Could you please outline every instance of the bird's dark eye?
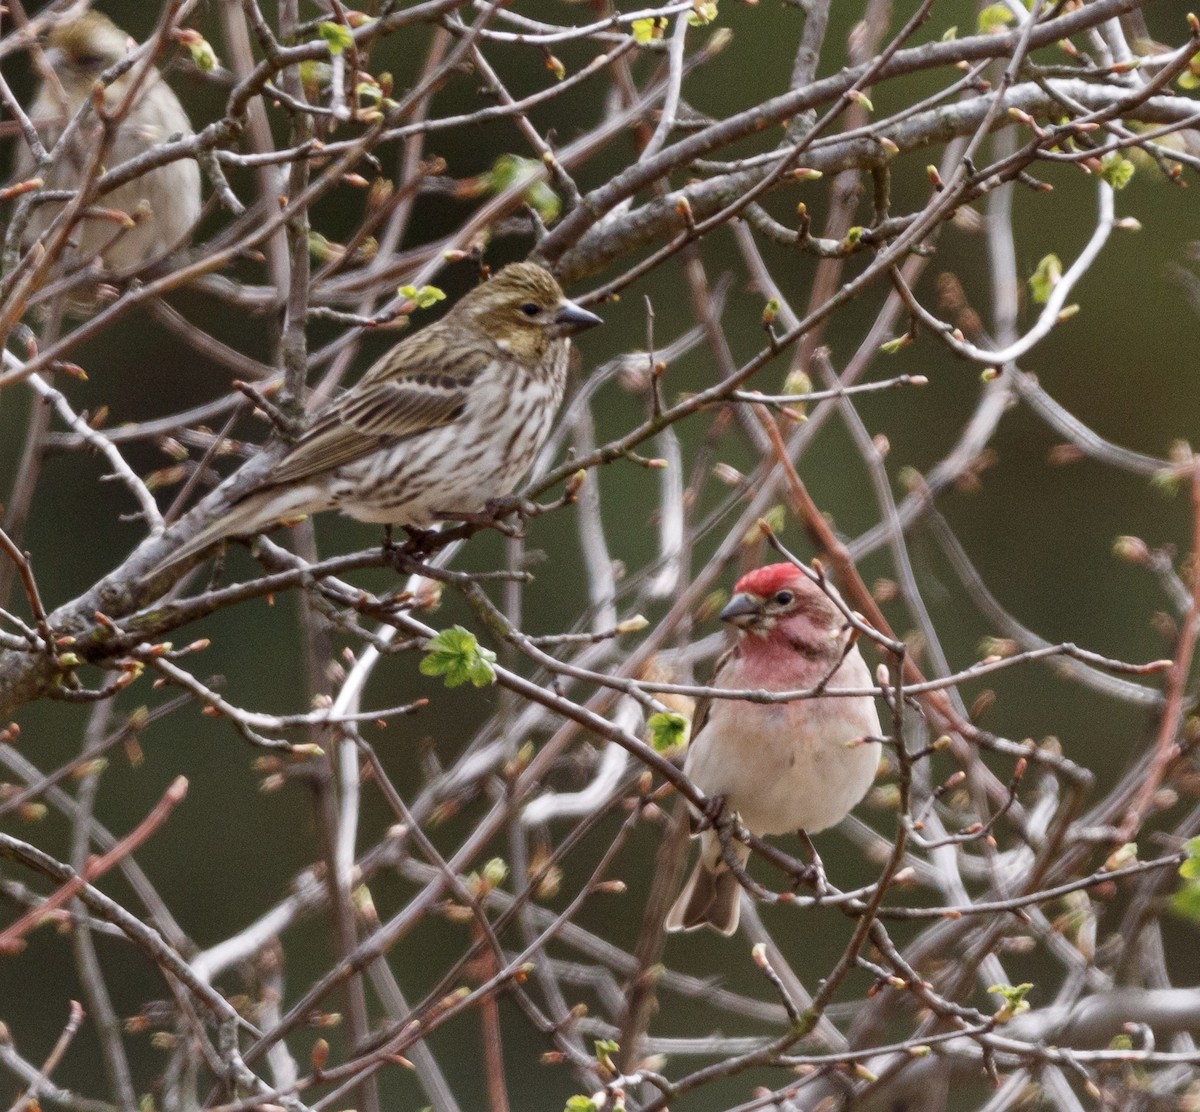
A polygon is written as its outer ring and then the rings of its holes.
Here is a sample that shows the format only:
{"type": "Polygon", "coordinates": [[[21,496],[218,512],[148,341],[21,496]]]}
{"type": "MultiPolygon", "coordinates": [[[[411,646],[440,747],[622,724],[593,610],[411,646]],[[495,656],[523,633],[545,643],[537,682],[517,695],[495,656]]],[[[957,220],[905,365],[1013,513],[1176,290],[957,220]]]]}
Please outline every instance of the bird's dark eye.
{"type": "Polygon", "coordinates": [[[784,589],[777,592],[774,596],[775,603],[782,605],[789,605],[793,600],[794,596],[792,591],[784,589]]]}
{"type": "Polygon", "coordinates": [[[93,54],[80,54],[75,56],[74,63],[78,68],[86,70],[99,70],[105,68],[105,59],[99,55],[93,54]]]}
{"type": "Polygon", "coordinates": [[[527,302],[520,306],[520,311],[528,317],[536,317],[541,311],[540,307],[537,303],[527,302]]]}

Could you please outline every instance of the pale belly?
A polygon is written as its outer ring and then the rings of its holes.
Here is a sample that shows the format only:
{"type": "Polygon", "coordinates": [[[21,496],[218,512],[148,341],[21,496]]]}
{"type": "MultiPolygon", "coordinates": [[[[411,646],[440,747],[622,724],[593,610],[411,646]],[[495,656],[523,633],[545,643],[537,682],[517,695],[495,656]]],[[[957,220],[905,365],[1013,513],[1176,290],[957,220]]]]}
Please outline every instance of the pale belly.
{"type": "Polygon", "coordinates": [[[783,704],[754,704],[730,700],[715,701],[707,723],[688,754],[685,771],[707,796],[724,795],[728,810],[737,811],[746,827],[756,834],[774,834],[799,830],[814,833],[836,824],[858,803],[873,782],[881,749],[877,742],[850,747],[846,744],[866,735],[879,736],[880,728],[873,702],[855,700],[852,707],[844,700],[824,698],[783,704]]]}

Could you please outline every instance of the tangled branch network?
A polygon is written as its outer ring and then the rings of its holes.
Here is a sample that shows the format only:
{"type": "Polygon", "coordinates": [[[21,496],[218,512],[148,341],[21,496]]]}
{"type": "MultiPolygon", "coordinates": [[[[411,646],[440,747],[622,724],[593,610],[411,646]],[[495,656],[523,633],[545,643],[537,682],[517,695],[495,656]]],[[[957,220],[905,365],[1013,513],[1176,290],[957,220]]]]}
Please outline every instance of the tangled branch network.
{"type": "Polygon", "coordinates": [[[1200,788],[1193,662],[1200,615],[1200,463],[1188,445],[1193,386],[1170,375],[1194,344],[1200,290],[1185,206],[1200,163],[1200,20],[1151,0],[679,1],[640,7],[470,0],[99,3],[9,1],[0,16],[0,90],[9,160],[0,280],[0,1064],[17,1110],[470,1109],[1199,1109],[1200,788]],[[705,854],[679,908],[691,817],[705,854]]]}

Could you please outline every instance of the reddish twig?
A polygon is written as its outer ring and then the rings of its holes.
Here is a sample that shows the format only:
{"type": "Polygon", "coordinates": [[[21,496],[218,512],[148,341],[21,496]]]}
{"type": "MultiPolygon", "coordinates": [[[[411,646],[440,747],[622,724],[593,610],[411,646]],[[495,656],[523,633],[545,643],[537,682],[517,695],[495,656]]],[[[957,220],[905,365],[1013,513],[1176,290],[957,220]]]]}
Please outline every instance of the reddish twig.
{"type": "Polygon", "coordinates": [[[1192,549],[1188,574],[1190,593],[1190,604],[1181,624],[1172,666],[1167,673],[1165,688],[1165,702],[1156,739],[1154,754],[1145,776],[1118,830],[1118,841],[1127,842],[1133,839],[1152,804],[1155,795],[1161,786],[1169,766],[1180,752],[1177,738],[1185,710],[1185,690],[1193,659],[1200,622],[1200,457],[1193,455],[1188,469],[1193,515],[1192,549]]]}
{"type": "Polygon", "coordinates": [[[186,795],[188,783],[185,777],[179,775],[171,784],[155,806],[141,823],[103,855],[91,859],[81,874],[64,884],[55,892],[0,933],[0,953],[14,954],[25,947],[24,937],[52,913],[66,904],[86,886],[103,875],[146,842],[186,795]]]}
{"type": "Polygon", "coordinates": [[[40,1107],[37,1100],[39,1090],[49,1078],[60,1062],[86,1016],[84,1009],[77,1001],[71,1000],[68,1021],[47,1058],[45,1060],[36,1078],[8,1112],[24,1112],[28,1109],[36,1109],[40,1107]]]}

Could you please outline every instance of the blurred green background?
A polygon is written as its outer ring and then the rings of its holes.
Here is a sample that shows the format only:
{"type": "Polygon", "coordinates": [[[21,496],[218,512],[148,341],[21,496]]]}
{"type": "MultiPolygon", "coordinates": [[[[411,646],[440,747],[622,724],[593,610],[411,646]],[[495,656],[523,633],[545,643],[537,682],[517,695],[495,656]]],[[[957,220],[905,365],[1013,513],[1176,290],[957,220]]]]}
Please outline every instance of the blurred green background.
{"type": "MultiPolygon", "coordinates": [[[[1166,603],[1149,574],[1112,558],[1113,537],[1129,533],[1186,550],[1190,525],[1186,499],[1162,497],[1146,481],[1088,463],[1056,466],[1046,458],[1057,439],[1023,408],[1006,416],[978,493],[945,495],[941,507],[993,592],[1013,615],[1047,637],[1133,660],[1158,658],[1167,649],[1149,621],[1166,603]]],[[[186,930],[203,947],[240,928],[285,895],[291,876],[318,856],[309,791],[299,782],[265,795],[250,764],[257,757],[228,726],[210,723],[191,707],[146,730],[141,767],[114,760],[101,785],[97,816],[119,834],[137,822],[179,772],[190,780],[188,799],[137,857],[186,930]]],[[[1192,193],[1141,172],[1118,198],[1118,210],[1143,222],[1140,234],[1116,234],[1072,298],[1083,309],[1024,360],[1055,398],[1104,437],[1162,456],[1174,440],[1194,437],[1200,408],[1194,384],[1197,315],[1166,267],[1188,261],[1188,243],[1200,234],[1192,193]]],[[[82,454],[48,461],[25,539],[49,604],[66,601],[115,566],[141,538],[139,525],[114,523],[132,507],[97,459],[82,454]]],[[[62,384],[77,410],[109,405],[111,425],[160,415],[225,394],[232,374],[207,363],[143,315],[134,314],[73,354],[90,378],[62,384]]],[[[998,697],[983,724],[1012,738],[1058,736],[1067,754],[1111,783],[1148,736],[1145,716],[1063,683],[1045,669],[1020,667],[990,681],[998,697]]],[[[934,465],[956,439],[982,388],[976,371],[926,336],[871,371],[871,378],[904,372],[928,375],[928,387],[862,397],[857,405],[869,429],[890,439],[889,474],[934,465]]],[[[269,712],[304,709],[294,597],[242,606],[187,628],[175,642],[210,636],[213,646],[190,665],[203,677],[221,673],[232,701],[269,712]]],[[[370,736],[400,789],[414,794],[423,783],[416,756],[427,743],[448,763],[496,703],[496,691],[445,691],[404,655],[379,667],[364,705],[392,705],[424,695],[430,709],[370,736]]],[[[726,3],[719,22],[735,31],[732,45],[684,88],[694,108],[724,116],[784,89],[803,20],[797,8],[765,0],[756,7],[726,3]]],[[[79,995],[66,940],[43,928],[20,957],[0,959],[0,1013],[27,1059],[41,1060],[65,1023],[68,999],[79,995]]],[[[1055,192],[1017,195],[1018,262],[1023,279],[1050,250],[1069,263],[1093,229],[1096,184],[1076,169],[1049,165],[1038,172],[1055,192]]],[[[653,301],[660,344],[694,323],[673,262],[600,309],[607,324],[582,338],[585,368],[644,343],[644,295],[653,301]]],[[[800,468],[815,498],[850,538],[879,519],[864,468],[836,420],[821,435],[800,468]]],[[[527,543],[549,555],[526,598],[528,630],[560,630],[587,599],[570,514],[535,521],[527,543]]],[[[612,555],[636,569],[655,553],[655,478],[627,464],[606,469],[600,479],[612,555]]],[[[966,665],[989,629],[920,528],[911,541],[921,587],[952,664],[966,665]]],[[[556,1109],[577,1088],[565,1070],[535,1065],[545,1046],[507,1003],[505,1045],[514,1108],[556,1109]]],[[[617,863],[628,892],[592,899],[579,920],[623,947],[635,939],[656,840],[643,829],[617,863]]],[[[776,909],[764,913],[801,978],[811,986],[842,950],[849,924],[831,911],[788,919],[776,909]]],[[[711,277],[734,272],[724,324],[736,358],[746,359],[760,348],[762,297],[748,286],[729,234],[718,231],[701,248],[711,277]]],[[[742,942],[686,935],[667,943],[668,964],[770,998],[742,942]]],[[[435,919],[415,931],[389,958],[411,1000],[418,999],[465,944],[466,930],[435,919]]],[[[86,715],[80,709],[46,702],[20,711],[21,749],[44,771],[78,754],[86,715]]],[[[989,283],[982,235],[947,229],[917,293],[936,307],[935,276],[952,270],[988,325],[989,283]]],[[[437,133],[427,144],[456,178],[481,173],[503,152],[528,153],[514,125],[437,133]]],[[[484,1107],[477,1021],[469,1016],[436,1033],[432,1044],[464,1109],[484,1107]]],[[[172,301],[189,317],[238,349],[270,362],[270,328],[195,294],[172,301]]],[[[101,938],[98,945],[120,1015],[164,994],[162,984],[128,945],[101,938]]],[[[293,998],[329,965],[331,940],[319,921],[288,935],[286,980],[293,998]]],[[[564,143],[598,117],[600,84],[587,84],[534,115],[564,143]]],[[[860,343],[884,296],[877,288],[831,318],[825,338],[839,368],[860,343]]],[[[0,498],[12,487],[30,399],[18,388],[0,396],[0,498]]],[[[421,28],[381,43],[372,60],[404,90],[422,60],[427,33],[421,28]]],[[[898,159],[893,176],[893,212],[923,205],[935,151],[898,159]]],[[[512,47],[489,53],[516,96],[552,81],[535,51],[512,47]]],[[[313,226],[336,241],[358,222],[363,195],[343,189],[312,211],[313,226]]],[[[86,1026],[53,1079],[96,1093],[97,1049],[86,1026]]],[[[834,881],[848,886],[868,878],[869,869],[841,835],[831,832],[819,844],[834,881]]],[[[642,402],[609,386],[595,408],[602,438],[624,431],[640,418],[642,402]]],[[[771,249],[766,254],[794,307],[805,305],[813,260],[771,249]]],[[[431,240],[455,227],[466,207],[433,198],[419,203],[409,234],[431,240]]],[[[374,530],[328,516],[317,524],[322,552],[348,551],[376,541],[374,530]]],[[[701,1034],[713,1027],[704,1009],[667,998],[652,1031],[701,1034]]],[[[220,112],[222,97],[181,72],[170,78],[197,126],[220,112]]],[[[1173,924],[1167,944],[1178,984],[1200,980],[1194,930],[1173,924]]],[[[697,1110],[721,1108],[781,1075],[740,1077],[679,1104],[697,1110]]],[[[670,370],[668,394],[711,384],[713,361],[702,346],[670,370]]],[[[973,4],[939,3],[915,43],[974,26],[973,4]]],[[[836,3],[820,73],[837,71],[858,5],[836,3]]],[[[69,827],[54,814],[35,829],[7,820],[3,828],[63,857],[69,827]]],[[[100,6],[135,37],[148,33],[159,5],[112,0],[100,6]]],[[[582,189],[595,187],[636,155],[626,137],[577,175],[582,189]]],[[[585,877],[615,829],[614,819],[567,862],[563,893],[585,877]]],[[[438,112],[478,106],[477,81],[460,76],[434,102],[438,112]]],[[[1168,43],[1181,40],[1183,5],[1151,5],[1151,30],[1168,43]]],[[[426,1104],[411,1077],[394,1071],[383,1082],[392,1109],[426,1104]]],[[[946,76],[940,74],[902,83],[877,99],[880,109],[927,94],[946,76]]],[[[583,23],[590,8],[548,0],[519,7],[549,20],[583,23]]],[[[496,567],[504,557],[497,536],[473,539],[461,566],[496,567]]],[[[383,877],[371,887],[384,917],[412,893],[411,885],[383,877]]],[[[373,838],[391,818],[368,790],[362,837],[373,838]]],[[[1007,961],[1015,984],[1047,970],[1035,955],[1007,961]]],[[[121,697],[121,711],[163,698],[145,680],[121,697]]],[[[161,1054],[140,1040],[139,1087],[160,1069],[161,1054]]],[[[435,622],[473,624],[472,616],[448,593],[435,622]]],[[[470,808],[436,833],[445,848],[479,816],[470,808]]],[[[817,230],[824,213],[822,182],[786,196],[808,200],[817,230]]],[[[769,366],[754,385],[774,391],[789,368],[786,355],[769,366]]],[[[462,264],[438,279],[453,299],[472,279],[462,264]]],[[[169,462],[156,448],[142,446],[129,457],[141,471],[169,462]]],[[[862,568],[866,581],[893,574],[887,555],[875,555],[862,568]]],[[[493,248],[494,263],[526,252],[525,241],[501,239],[493,248]]],[[[23,58],[4,67],[19,96],[30,88],[23,58]]],[[[592,55],[589,47],[555,49],[571,71],[592,55]]],[[[205,10],[198,24],[222,52],[216,13],[205,10]]],[[[730,437],[721,458],[746,466],[750,456],[730,437]]],[[[115,875],[102,886],[116,898],[138,906],[115,875]]],[[[391,341],[384,335],[364,343],[360,366],[391,341]]],[[[863,809],[862,817],[890,833],[891,815],[863,809]]],[[[804,535],[791,523],[783,539],[806,554],[804,535]]],[[[310,331],[313,348],[336,334],[323,325],[310,331]]],[[[239,551],[230,556],[230,575],[251,566],[239,551]]],[[[908,622],[894,603],[888,616],[903,630],[908,622]]],[[[246,424],[240,434],[261,440],[266,430],[246,424]]],[[[897,5],[896,24],[915,6],[897,5]]],[[[844,993],[866,987],[852,976],[844,993]]]]}

